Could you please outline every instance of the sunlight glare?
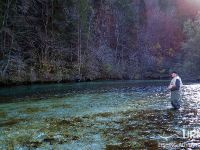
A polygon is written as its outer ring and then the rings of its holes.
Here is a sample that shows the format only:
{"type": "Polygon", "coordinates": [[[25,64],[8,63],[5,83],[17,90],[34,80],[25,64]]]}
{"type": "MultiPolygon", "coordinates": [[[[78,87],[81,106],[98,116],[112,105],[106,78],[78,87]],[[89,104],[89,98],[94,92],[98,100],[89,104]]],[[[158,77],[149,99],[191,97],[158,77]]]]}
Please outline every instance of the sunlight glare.
{"type": "Polygon", "coordinates": [[[195,6],[198,6],[196,5],[200,6],[200,0],[189,0],[187,1],[195,6]]]}

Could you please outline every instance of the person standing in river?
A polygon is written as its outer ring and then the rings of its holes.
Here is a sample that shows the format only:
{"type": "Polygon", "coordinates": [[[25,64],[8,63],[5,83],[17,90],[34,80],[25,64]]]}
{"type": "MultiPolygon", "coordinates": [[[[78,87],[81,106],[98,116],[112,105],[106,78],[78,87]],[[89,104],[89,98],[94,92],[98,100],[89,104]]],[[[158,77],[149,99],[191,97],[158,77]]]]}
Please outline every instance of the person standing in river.
{"type": "Polygon", "coordinates": [[[183,84],[181,79],[178,75],[177,72],[173,71],[171,74],[172,79],[169,86],[168,85],[168,90],[172,91],[171,92],[171,103],[174,109],[178,109],[180,108],[181,94],[181,87],[183,84]]]}

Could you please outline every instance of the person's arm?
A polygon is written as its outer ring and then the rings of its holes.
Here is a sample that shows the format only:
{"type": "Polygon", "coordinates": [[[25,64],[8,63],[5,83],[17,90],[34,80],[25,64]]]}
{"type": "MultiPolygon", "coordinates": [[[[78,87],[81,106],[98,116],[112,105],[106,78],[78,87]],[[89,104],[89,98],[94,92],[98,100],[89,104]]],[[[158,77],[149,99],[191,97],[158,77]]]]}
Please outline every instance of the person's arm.
{"type": "Polygon", "coordinates": [[[172,86],[173,85],[169,85],[167,88],[167,90],[171,90],[172,86]]]}
{"type": "Polygon", "coordinates": [[[171,91],[179,90],[180,88],[180,80],[178,79],[176,79],[175,87],[174,85],[171,89],[171,91]]]}

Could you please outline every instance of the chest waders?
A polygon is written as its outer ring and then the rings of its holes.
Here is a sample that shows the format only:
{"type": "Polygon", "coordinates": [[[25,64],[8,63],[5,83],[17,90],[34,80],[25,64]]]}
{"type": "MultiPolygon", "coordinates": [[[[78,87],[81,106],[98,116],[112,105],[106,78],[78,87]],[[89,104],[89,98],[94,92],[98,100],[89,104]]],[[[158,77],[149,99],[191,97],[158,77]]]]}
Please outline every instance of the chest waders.
{"type": "Polygon", "coordinates": [[[180,108],[181,98],[181,89],[182,85],[183,85],[180,77],[179,76],[175,76],[177,77],[174,77],[171,81],[170,85],[175,86],[176,86],[176,81],[179,80],[180,84],[178,88],[179,89],[171,90],[171,104],[174,108],[175,109],[179,109],[180,108]]]}
{"type": "Polygon", "coordinates": [[[174,90],[176,91],[171,91],[171,104],[174,108],[175,109],[179,109],[180,108],[181,98],[181,94],[180,90],[174,90]]]}

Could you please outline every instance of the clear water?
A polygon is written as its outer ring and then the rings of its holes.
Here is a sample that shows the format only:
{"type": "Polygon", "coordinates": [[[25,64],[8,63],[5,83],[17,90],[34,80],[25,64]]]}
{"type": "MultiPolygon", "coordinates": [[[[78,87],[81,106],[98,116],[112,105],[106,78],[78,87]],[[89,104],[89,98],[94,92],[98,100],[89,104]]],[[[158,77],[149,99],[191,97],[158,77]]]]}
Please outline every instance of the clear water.
{"type": "Polygon", "coordinates": [[[100,150],[104,149],[108,150],[127,149],[180,149],[184,148],[193,149],[200,149],[200,132],[199,128],[200,122],[199,117],[200,109],[199,105],[200,97],[200,84],[188,84],[183,87],[182,102],[182,106],[180,110],[176,111],[172,110],[169,98],[171,94],[165,89],[169,81],[110,81],[108,82],[94,82],[84,83],[40,85],[13,87],[0,89],[0,149],[8,149],[21,150],[36,149],[40,150],[47,149],[80,150],[100,150]]]}

